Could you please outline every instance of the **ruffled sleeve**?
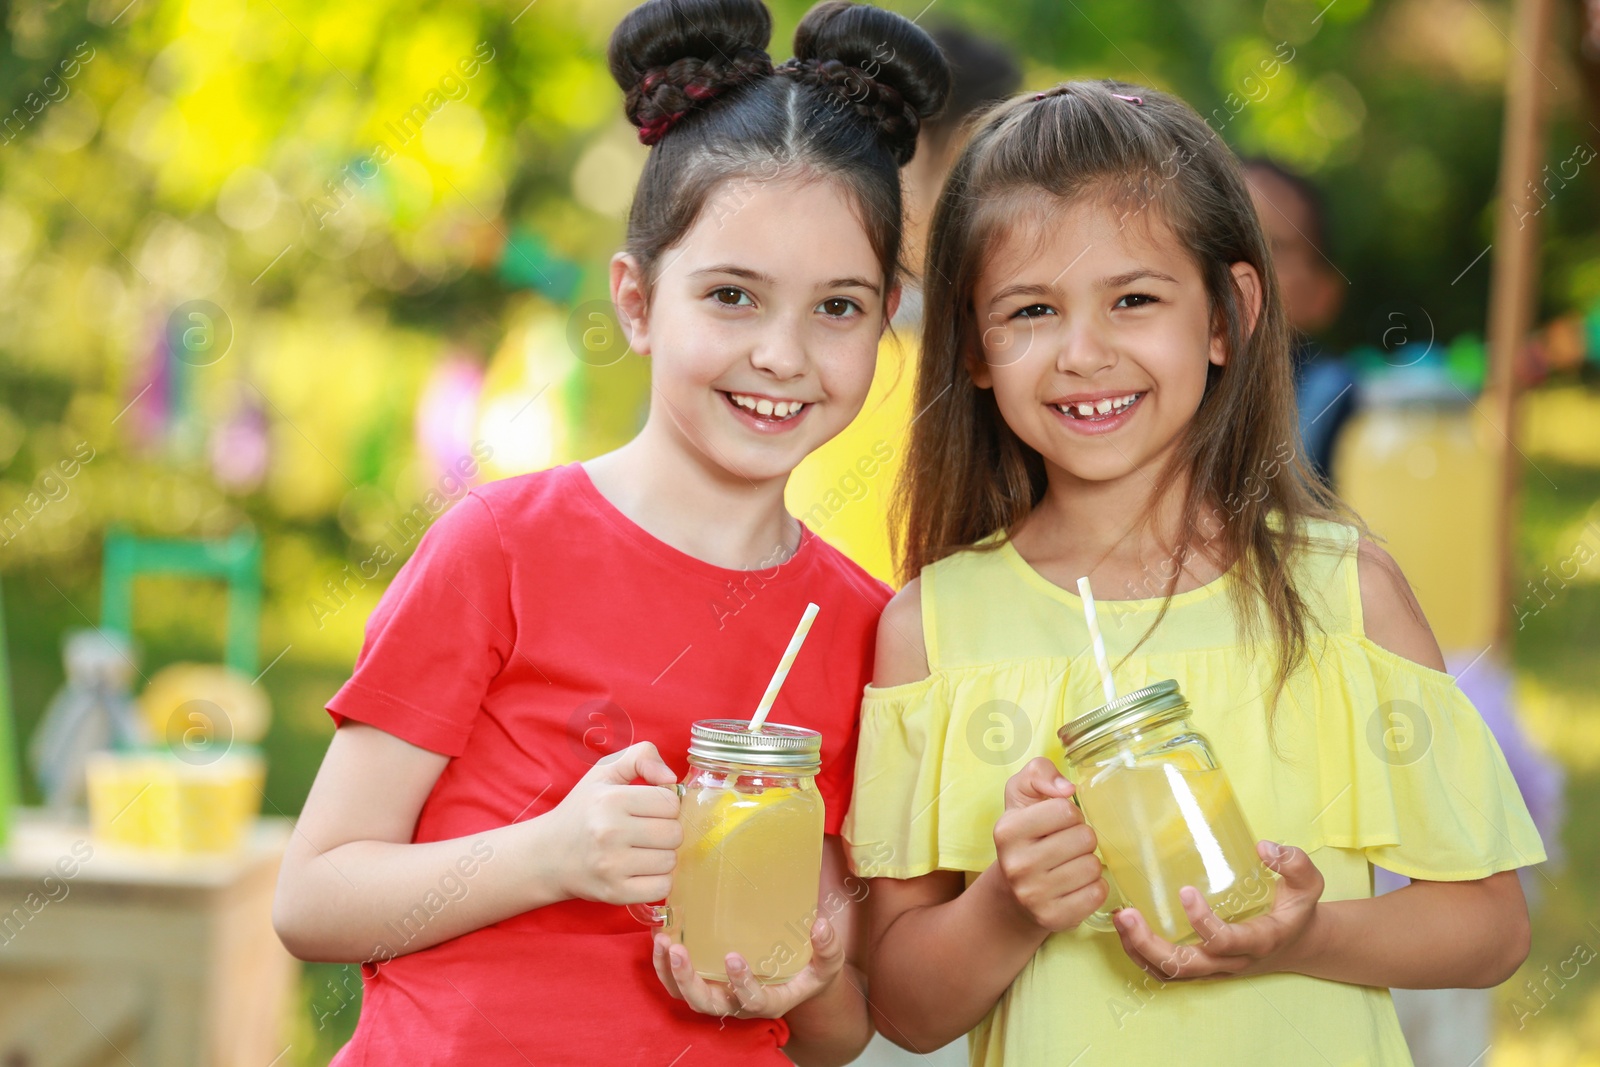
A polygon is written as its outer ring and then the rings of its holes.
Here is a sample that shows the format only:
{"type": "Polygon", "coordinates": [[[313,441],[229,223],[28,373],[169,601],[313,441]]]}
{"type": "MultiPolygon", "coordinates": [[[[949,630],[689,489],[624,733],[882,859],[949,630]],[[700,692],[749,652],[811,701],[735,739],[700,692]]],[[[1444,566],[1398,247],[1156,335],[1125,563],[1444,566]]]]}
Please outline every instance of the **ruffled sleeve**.
{"type": "Polygon", "coordinates": [[[853,871],[863,877],[911,878],[939,869],[981,871],[994,861],[993,827],[1004,809],[1005,782],[1035,755],[1060,755],[1055,736],[1066,660],[1037,659],[972,667],[941,669],[922,681],[887,688],[867,687],[863,698],[854,794],[843,830],[853,871]]]}
{"type": "Polygon", "coordinates": [[[1362,635],[1335,638],[1332,660],[1319,665],[1315,688],[1316,754],[1322,809],[1314,820],[1314,835],[1327,845],[1361,850],[1371,863],[1409,877],[1432,880],[1468,880],[1545,861],[1545,849],[1497,741],[1452,677],[1390,652],[1362,635]]]}

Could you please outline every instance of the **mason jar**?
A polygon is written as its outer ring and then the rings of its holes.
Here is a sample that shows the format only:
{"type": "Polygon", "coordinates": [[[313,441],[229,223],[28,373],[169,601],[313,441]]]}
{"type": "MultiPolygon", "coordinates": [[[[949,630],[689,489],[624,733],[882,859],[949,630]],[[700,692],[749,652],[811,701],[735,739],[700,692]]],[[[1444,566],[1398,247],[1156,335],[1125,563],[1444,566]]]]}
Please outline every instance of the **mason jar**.
{"type": "Polygon", "coordinates": [[[1175,680],[1165,680],[1125,695],[1071,720],[1057,733],[1065,748],[1078,803],[1094,833],[1112,892],[1107,905],[1088,925],[1096,929],[1111,929],[1109,911],[1125,906],[1137,908],[1155,933],[1176,944],[1201,940],[1187,918],[1178,891],[1192,885],[1222,920],[1237,922],[1270,909],[1274,878],[1258,857],[1256,842],[1208,740],[1190,723],[1190,708],[1175,680]]]}
{"type": "Polygon", "coordinates": [[[770,723],[751,733],[745,720],[711,719],[692,724],[688,773],[678,787],[683,838],[665,905],[634,906],[635,917],[663,928],[674,941],[687,947],[692,965],[703,979],[727,982],[725,955],[740,953],[760,982],[779,983],[795,977],[811,960],[810,930],[818,912],[825,806],[814,780],[820,768],[821,734],[806,728],[770,723]]]}

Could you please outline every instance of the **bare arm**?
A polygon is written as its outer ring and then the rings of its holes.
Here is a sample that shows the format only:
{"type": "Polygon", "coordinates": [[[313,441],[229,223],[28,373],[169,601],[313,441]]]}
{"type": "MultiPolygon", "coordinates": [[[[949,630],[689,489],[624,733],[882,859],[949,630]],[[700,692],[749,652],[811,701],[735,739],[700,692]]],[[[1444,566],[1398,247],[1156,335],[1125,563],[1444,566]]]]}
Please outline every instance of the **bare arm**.
{"type": "MultiPolygon", "coordinates": [[[[1156,977],[1165,979],[1289,971],[1351,984],[1405,988],[1488,987],[1504,982],[1528,956],[1530,936],[1526,903],[1515,871],[1503,871],[1482,879],[1448,882],[1420,881],[1376,898],[1321,903],[1323,880],[1303,850],[1285,848],[1283,858],[1266,860],[1284,875],[1270,914],[1235,924],[1222,923],[1198,897],[1184,901],[1187,915],[1206,940],[1201,948],[1174,946],[1153,934],[1142,918],[1118,912],[1119,929],[1127,954],[1156,977]]],[[[1376,545],[1362,542],[1358,563],[1366,637],[1391,652],[1443,672],[1444,659],[1410,587],[1392,558],[1376,545]]]]}
{"type": "Polygon", "coordinates": [[[537,907],[576,896],[616,903],[644,902],[665,896],[678,840],[677,799],[671,791],[625,784],[640,775],[657,784],[671,784],[673,776],[648,744],[637,745],[592,769],[555,809],[539,817],[462,838],[412,845],[417,816],[449,758],[413,745],[374,727],[352,722],[337,729],[284,857],[274,907],[274,925],[286,948],[301,959],[336,962],[380,961],[427,947],[537,907]]]}
{"type": "Polygon", "coordinates": [[[1515,871],[1503,871],[1480,880],[1457,882],[1418,882],[1375,898],[1320,904],[1298,960],[1286,969],[1321,978],[1354,984],[1398,988],[1486,988],[1505,982],[1527,957],[1530,941],[1527,906],[1515,871]]]}
{"type": "MultiPolygon", "coordinates": [[[[1415,881],[1399,890],[1368,900],[1334,902],[1318,907],[1300,972],[1350,983],[1407,988],[1485,987],[1505,981],[1527,957],[1530,940],[1527,906],[1515,871],[1504,871],[1484,879],[1455,882],[1415,881]]],[[[1369,639],[1392,652],[1439,671],[1445,671],[1444,658],[1412,590],[1392,557],[1374,543],[1362,542],[1358,563],[1365,631],[1369,639]]]]}
{"type": "Polygon", "coordinates": [[[1009,896],[996,867],[990,867],[964,892],[962,872],[937,871],[910,880],[872,879],[869,906],[871,921],[868,975],[873,1021],[878,1031],[900,1046],[917,1053],[927,1053],[964,1035],[982,1020],[1051,932],[1033,922],[1009,896]]]}
{"type": "MultiPolygon", "coordinates": [[[[868,903],[868,976],[873,1019],[878,1031],[908,1050],[926,1052],[959,1038],[982,1020],[1051,932],[1074,925],[1105,901],[1105,884],[1093,854],[1093,836],[1068,798],[1071,790],[1046,761],[1037,759],[1007,785],[1007,810],[994,831],[1001,858],[966,887],[963,872],[937,871],[908,880],[873,878],[868,903]]],[[[913,581],[892,600],[880,625],[874,684],[884,687],[916,681],[930,674],[922,634],[919,582],[913,581]]]]}

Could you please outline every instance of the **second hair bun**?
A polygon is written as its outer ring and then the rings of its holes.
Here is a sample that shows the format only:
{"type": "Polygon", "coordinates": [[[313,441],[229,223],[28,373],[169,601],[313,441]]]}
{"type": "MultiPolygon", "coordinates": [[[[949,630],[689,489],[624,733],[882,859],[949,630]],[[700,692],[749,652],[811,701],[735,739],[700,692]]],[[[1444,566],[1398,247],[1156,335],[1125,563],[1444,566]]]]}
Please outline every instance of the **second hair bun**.
{"type": "Polygon", "coordinates": [[[913,157],[922,121],[936,116],[943,108],[951,86],[951,71],[935,40],[905,17],[873,6],[842,0],[828,0],[809,10],[795,31],[794,59],[787,65],[839,98],[874,125],[899,164],[904,165],[913,157]]]}

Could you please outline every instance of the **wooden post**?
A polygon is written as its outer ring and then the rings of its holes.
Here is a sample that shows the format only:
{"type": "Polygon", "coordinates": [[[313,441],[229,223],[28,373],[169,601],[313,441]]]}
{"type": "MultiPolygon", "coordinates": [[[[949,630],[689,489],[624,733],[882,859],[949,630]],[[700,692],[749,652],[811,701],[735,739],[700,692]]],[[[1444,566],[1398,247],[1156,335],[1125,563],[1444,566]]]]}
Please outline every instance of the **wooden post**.
{"type": "Polygon", "coordinates": [[[1492,420],[1503,437],[1502,492],[1498,520],[1498,574],[1492,588],[1499,622],[1497,642],[1502,662],[1509,662],[1514,589],[1516,520],[1521,457],[1516,448],[1517,353],[1531,329],[1539,276],[1539,234],[1536,211],[1545,192],[1540,184],[1545,148],[1547,91],[1553,87],[1542,67],[1553,16],[1554,0],[1514,0],[1513,45],[1508,57],[1497,214],[1487,330],[1489,363],[1485,394],[1492,420]]]}

